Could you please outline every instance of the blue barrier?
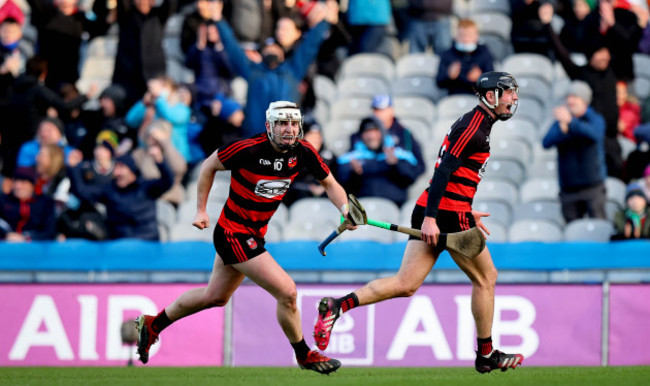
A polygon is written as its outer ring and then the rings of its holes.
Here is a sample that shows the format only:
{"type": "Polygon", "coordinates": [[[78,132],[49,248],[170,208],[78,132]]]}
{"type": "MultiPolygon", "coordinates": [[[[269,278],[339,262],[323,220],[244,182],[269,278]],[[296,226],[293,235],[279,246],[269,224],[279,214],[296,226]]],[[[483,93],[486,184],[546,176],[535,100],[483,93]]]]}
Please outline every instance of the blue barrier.
{"type": "MultiPolygon", "coordinates": [[[[207,271],[211,269],[214,256],[214,248],[210,242],[176,242],[162,243],[133,240],[123,240],[108,242],[93,242],[78,240],[70,240],[63,243],[53,242],[35,242],[24,244],[0,243],[0,270],[9,271],[207,271]]],[[[624,269],[650,269],[650,241],[626,241],[607,243],[526,243],[488,244],[496,265],[499,269],[540,271],[557,270],[624,269]]],[[[317,242],[300,241],[268,243],[267,249],[285,269],[301,271],[326,270],[357,271],[398,270],[406,242],[384,244],[368,241],[348,241],[336,242],[327,247],[327,256],[323,257],[317,251],[317,242]]],[[[445,253],[436,264],[437,269],[457,268],[451,258],[445,253]]]]}

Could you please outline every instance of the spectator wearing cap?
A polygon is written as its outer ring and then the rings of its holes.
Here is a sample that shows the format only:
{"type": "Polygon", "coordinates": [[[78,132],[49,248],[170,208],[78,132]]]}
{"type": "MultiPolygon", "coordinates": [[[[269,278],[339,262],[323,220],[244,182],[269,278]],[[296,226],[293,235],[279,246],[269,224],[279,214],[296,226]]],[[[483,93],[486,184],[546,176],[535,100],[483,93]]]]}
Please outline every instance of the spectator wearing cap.
{"type": "Polygon", "coordinates": [[[17,6],[13,0],[4,0],[0,2],[0,22],[8,18],[13,18],[21,25],[24,23],[25,17],[23,12],[19,6],[17,6]]]}
{"type": "Polygon", "coordinates": [[[63,148],[66,162],[71,154],[79,152],[67,144],[64,135],[64,124],[59,118],[44,118],[41,122],[38,127],[36,139],[27,142],[22,145],[18,153],[17,164],[18,167],[34,167],[36,164],[36,159],[41,147],[45,145],[57,145],[63,148]]]}
{"type": "Polygon", "coordinates": [[[650,163],[646,163],[646,165],[644,169],[641,177],[630,184],[629,183],[628,189],[636,189],[641,190],[644,194],[647,200],[650,201],[650,163]]]}
{"type": "Polygon", "coordinates": [[[436,80],[438,87],[447,90],[450,95],[459,94],[474,94],[474,86],[477,80],[482,73],[494,70],[493,58],[488,48],[484,45],[479,43],[479,29],[477,24],[473,20],[467,19],[461,19],[458,22],[456,35],[453,46],[447,50],[440,53],[440,60],[436,80]]]}
{"type": "Polygon", "coordinates": [[[305,34],[302,42],[289,57],[285,58],[282,48],[276,44],[265,45],[261,52],[263,59],[261,63],[253,62],[248,58],[236,39],[231,28],[226,21],[222,19],[220,14],[215,16],[216,24],[234,71],[248,82],[247,99],[244,110],[245,117],[242,126],[242,136],[247,137],[265,131],[265,112],[270,102],[280,100],[299,101],[301,97],[298,85],[305,76],[310,65],[316,58],[319,48],[330,31],[330,23],[338,22],[338,8],[335,2],[328,1],[326,5],[318,2],[308,15],[308,23],[310,30],[305,34]]]}
{"type": "Polygon", "coordinates": [[[338,157],[338,179],[347,190],[361,197],[375,196],[387,198],[400,207],[407,199],[408,187],[415,181],[418,176],[417,160],[413,153],[395,145],[391,136],[384,134],[383,125],[375,116],[365,118],[360,122],[359,133],[361,140],[356,142],[352,150],[338,157]]]}
{"type": "Polygon", "coordinates": [[[591,89],[587,83],[582,81],[573,81],[570,86],[565,105],[554,108],[554,121],[544,138],[542,143],[545,148],[557,147],[560,194],[560,200],[564,218],[567,223],[587,215],[588,217],[605,219],[606,188],[604,183],[607,176],[603,139],[604,141],[605,123],[603,117],[589,106],[592,94],[591,89]]]}
{"type": "Polygon", "coordinates": [[[172,127],[170,123],[164,120],[155,120],[148,125],[139,142],[141,145],[132,152],[132,156],[142,175],[146,179],[159,179],[161,174],[155,160],[150,151],[151,147],[157,147],[162,153],[164,159],[174,173],[174,183],[172,187],[159,198],[177,206],[185,199],[185,191],[181,183],[184,176],[187,171],[187,164],[185,160],[171,142],[171,135],[172,127]]]}
{"type": "Polygon", "coordinates": [[[615,214],[614,223],[616,231],[611,240],[642,239],[650,239],[650,209],[647,198],[641,189],[633,188],[626,193],[626,205],[624,209],[615,214]]]}
{"type": "MultiPolygon", "coordinates": [[[[417,161],[415,168],[415,172],[418,176],[425,172],[426,168],[426,164],[423,157],[420,143],[415,139],[410,131],[402,125],[395,115],[392,98],[387,94],[379,94],[374,96],[371,105],[374,116],[386,132],[392,139],[393,143],[397,146],[402,148],[407,151],[412,152],[417,161]]],[[[351,135],[350,139],[351,151],[361,138],[358,132],[351,135]]]]}
{"type": "Polygon", "coordinates": [[[599,36],[594,37],[586,53],[588,61],[586,65],[576,65],[570,57],[570,53],[562,43],[550,24],[554,13],[552,5],[545,3],[539,7],[539,17],[544,25],[544,31],[549,38],[557,58],[571,80],[584,80],[590,87],[593,92],[591,107],[605,119],[606,126],[605,139],[605,150],[607,166],[607,174],[614,177],[621,178],[623,173],[623,162],[620,145],[617,139],[618,131],[619,110],[616,99],[616,88],[617,78],[611,66],[611,54],[603,39],[599,36]]]}
{"type": "MultiPolygon", "coordinates": [[[[304,168],[297,175],[283,199],[283,203],[288,206],[292,205],[296,201],[303,198],[312,197],[326,197],[325,189],[315,177],[304,168]]],[[[338,163],[336,155],[325,146],[323,139],[321,126],[311,118],[305,120],[304,129],[304,140],[310,143],[318,153],[333,175],[337,175],[337,171],[338,163]]]]}
{"type": "Polygon", "coordinates": [[[0,194],[0,240],[19,242],[34,240],[52,240],[55,236],[55,217],[54,202],[48,195],[35,195],[35,188],[36,174],[32,168],[20,167],[14,171],[12,187],[10,194],[0,194]]]}
{"type": "Polygon", "coordinates": [[[93,203],[103,203],[106,208],[106,223],[109,239],[134,238],[146,240],[159,240],[159,236],[156,215],[156,200],[171,188],[175,179],[173,173],[163,158],[160,148],[152,147],[149,150],[160,172],[160,178],[151,180],[141,178],[141,174],[133,158],[129,154],[116,157],[112,183],[106,186],[87,185],[81,175],[81,171],[77,164],[67,171],[71,181],[72,192],[81,199],[93,203]]]}
{"type": "Polygon", "coordinates": [[[208,118],[201,133],[190,146],[194,146],[201,149],[201,155],[210,154],[219,147],[224,144],[243,136],[241,127],[244,119],[244,114],[242,106],[236,101],[221,94],[217,94],[211,102],[207,114],[208,118]]]}
{"type": "Polygon", "coordinates": [[[93,157],[85,160],[79,165],[81,178],[83,178],[85,184],[95,186],[102,187],[111,183],[113,177],[114,159],[118,146],[118,137],[116,133],[108,130],[103,130],[97,136],[95,140],[95,145],[93,151],[93,157]]]}

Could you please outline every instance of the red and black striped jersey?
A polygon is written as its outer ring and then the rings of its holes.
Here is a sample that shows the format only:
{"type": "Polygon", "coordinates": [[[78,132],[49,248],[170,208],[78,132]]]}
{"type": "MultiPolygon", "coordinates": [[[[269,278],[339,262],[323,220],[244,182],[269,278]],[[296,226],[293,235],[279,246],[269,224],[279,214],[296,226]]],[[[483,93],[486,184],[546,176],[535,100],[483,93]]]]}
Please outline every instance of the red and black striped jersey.
{"type": "Polygon", "coordinates": [[[308,170],[319,180],[323,180],[329,175],[330,171],[328,167],[311,144],[304,140],[299,141],[298,145],[284,153],[275,151],[268,139],[265,132],[247,139],[241,140],[225,145],[218,149],[218,155],[219,159],[226,169],[231,170],[231,179],[229,196],[225,204],[218,222],[220,226],[235,233],[246,233],[253,234],[259,237],[264,237],[270,219],[279,206],[288,188],[300,170],[304,167],[308,170]]]}
{"type": "MultiPolygon", "coordinates": [[[[437,169],[446,151],[462,161],[460,167],[452,173],[441,200],[437,209],[460,212],[471,211],[471,205],[479,183],[484,173],[490,154],[489,136],[495,120],[480,106],[476,106],[473,110],[464,115],[452,125],[443,141],[435,167],[437,169]]],[[[417,204],[426,207],[429,187],[418,197],[417,204]]]]}

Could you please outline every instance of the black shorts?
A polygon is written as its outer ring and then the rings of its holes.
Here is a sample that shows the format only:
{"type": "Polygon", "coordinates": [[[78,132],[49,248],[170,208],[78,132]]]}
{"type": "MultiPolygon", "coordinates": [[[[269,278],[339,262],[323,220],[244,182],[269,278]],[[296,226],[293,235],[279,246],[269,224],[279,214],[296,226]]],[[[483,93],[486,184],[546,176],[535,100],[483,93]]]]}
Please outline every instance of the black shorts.
{"type": "MultiPolygon", "coordinates": [[[[466,230],[476,226],[475,220],[471,212],[457,212],[453,211],[439,210],[436,219],[436,223],[442,233],[454,233],[466,230]]],[[[415,205],[411,219],[411,227],[417,229],[421,229],[422,223],[424,219],[425,207],[419,205],[415,205]]],[[[411,235],[409,239],[418,240],[420,239],[411,235]]]]}
{"type": "Polygon", "coordinates": [[[240,233],[234,233],[225,229],[217,224],[213,234],[213,243],[217,253],[223,261],[225,265],[229,265],[243,262],[253,258],[265,252],[265,239],[250,234],[240,233]]]}

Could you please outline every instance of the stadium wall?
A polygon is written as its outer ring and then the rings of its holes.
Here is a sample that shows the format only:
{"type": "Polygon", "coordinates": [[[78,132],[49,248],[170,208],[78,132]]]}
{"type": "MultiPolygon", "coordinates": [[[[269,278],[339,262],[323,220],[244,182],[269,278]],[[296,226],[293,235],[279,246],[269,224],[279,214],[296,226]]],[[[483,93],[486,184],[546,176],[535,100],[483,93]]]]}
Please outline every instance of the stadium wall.
{"type": "MultiPolygon", "coordinates": [[[[650,318],[650,284],[625,285],[605,283],[601,284],[545,285],[500,285],[497,290],[493,338],[498,348],[526,354],[526,366],[550,366],[650,365],[650,336],[647,332],[647,322],[650,318]]],[[[184,284],[0,284],[1,302],[0,366],[121,366],[134,356],[134,347],[123,344],[120,334],[123,322],[130,326],[133,318],[140,313],[155,313],[193,285],[184,284]]],[[[474,326],[470,309],[471,285],[424,285],[415,296],[383,302],[346,313],[337,323],[327,353],[341,360],[347,366],[471,366],[474,358],[474,326]]],[[[160,343],[153,347],[149,366],[294,366],[295,360],[291,349],[275,319],[275,301],[270,295],[254,285],[242,285],[226,308],[212,309],[187,318],[169,327],[162,336],[160,343]]],[[[303,330],[308,341],[316,316],[316,305],[321,296],[346,294],[357,287],[348,285],[298,285],[298,303],[302,316],[303,330]]]]}

